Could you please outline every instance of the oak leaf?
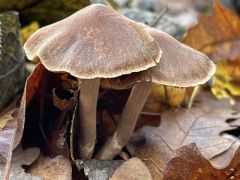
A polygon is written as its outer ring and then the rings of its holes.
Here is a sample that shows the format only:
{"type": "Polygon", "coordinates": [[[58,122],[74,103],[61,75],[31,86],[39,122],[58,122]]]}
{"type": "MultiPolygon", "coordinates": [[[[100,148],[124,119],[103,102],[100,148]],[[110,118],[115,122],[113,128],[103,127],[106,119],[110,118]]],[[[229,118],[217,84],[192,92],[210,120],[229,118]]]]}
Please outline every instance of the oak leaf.
{"type": "Polygon", "coordinates": [[[222,5],[219,0],[216,0],[213,7],[213,14],[210,16],[200,15],[198,19],[199,21],[197,25],[193,27],[188,30],[187,35],[182,41],[184,43],[193,48],[201,51],[205,53],[216,62],[223,59],[229,59],[234,60],[240,53],[240,21],[238,16],[233,12],[227,8],[222,5]]]}
{"type": "Polygon", "coordinates": [[[217,180],[234,179],[239,179],[240,177],[240,148],[237,150],[230,164],[222,169],[215,169],[208,160],[203,157],[195,144],[190,144],[188,145],[183,147],[177,150],[176,154],[178,155],[169,161],[165,170],[163,180],[169,180],[169,179],[173,180],[177,179],[178,180],[193,180],[191,179],[198,180],[212,180],[219,179],[217,180]]]}
{"type": "Polygon", "coordinates": [[[239,146],[240,142],[236,137],[229,135],[224,135],[224,131],[236,129],[239,125],[233,123],[240,117],[240,113],[233,110],[227,101],[217,101],[210,93],[201,93],[195,106],[193,109],[180,109],[170,110],[162,113],[161,118],[161,123],[159,127],[152,127],[144,126],[141,130],[136,132],[135,136],[132,138],[131,143],[133,146],[138,147],[134,156],[144,159],[147,166],[151,166],[157,174],[153,175],[154,178],[158,177],[160,179],[168,161],[172,159],[176,154],[176,150],[181,147],[190,143],[196,143],[200,151],[206,159],[210,160],[213,165],[218,168],[221,168],[229,163],[232,158],[233,154],[239,146]],[[145,140],[147,145],[140,147],[137,146],[143,137],[145,140]],[[226,120],[231,118],[231,123],[226,120]]]}

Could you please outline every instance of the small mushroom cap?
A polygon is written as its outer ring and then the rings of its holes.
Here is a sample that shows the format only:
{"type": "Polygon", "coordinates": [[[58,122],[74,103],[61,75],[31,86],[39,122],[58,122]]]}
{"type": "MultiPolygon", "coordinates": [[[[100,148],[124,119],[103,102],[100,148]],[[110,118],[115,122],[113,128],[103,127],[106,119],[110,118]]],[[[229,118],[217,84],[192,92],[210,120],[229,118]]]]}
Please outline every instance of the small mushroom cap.
{"type": "Polygon", "coordinates": [[[48,70],[58,72],[67,72],[78,78],[89,79],[100,77],[110,78],[119,76],[125,74],[142,71],[154,66],[160,61],[161,53],[160,47],[156,42],[140,25],[106,6],[98,4],[93,4],[79,11],[65,19],[40,29],[33,34],[27,41],[23,47],[29,60],[40,61],[48,70]]]}
{"type": "Polygon", "coordinates": [[[150,81],[155,83],[178,87],[188,87],[206,83],[211,77],[215,73],[216,67],[214,63],[204,54],[185,45],[179,42],[169,35],[159,30],[142,25],[158,43],[163,53],[160,61],[157,66],[153,67],[141,72],[135,73],[128,75],[122,76],[112,79],[106,79],[102,80],[104,85],[108,88],[119,89],[126,89],[132,87],[136,82],[145,81],[150,81]]]}
{"type": "Polygon", "coordinates": [[[163,53],[160,62],[154,67],[144,71],[144,76],[142,73],[142,77],[144,77],[148,80],[150,80],[155,83],[173,86],[182,87],[196,86],[197,85],[206,83],[211,77],[215,73],[216,67],[214,63],[204,54],[185,45],[179,42],[169,35],[161,31],[151,28],[147,27],[147,29],[150,34],[158,43],[161,48],[163,53]]]}

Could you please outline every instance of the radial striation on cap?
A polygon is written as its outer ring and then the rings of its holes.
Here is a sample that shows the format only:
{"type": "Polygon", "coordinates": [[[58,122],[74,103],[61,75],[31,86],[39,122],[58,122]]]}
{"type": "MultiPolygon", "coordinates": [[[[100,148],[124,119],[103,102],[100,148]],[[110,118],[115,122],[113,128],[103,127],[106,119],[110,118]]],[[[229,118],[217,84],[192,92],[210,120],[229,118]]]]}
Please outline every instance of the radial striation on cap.
{"type": "Polygon", "coordinates": [[[141,73],[142,79],[150,80],[155,83],[173,86],[182,87],[196,86],[197,85],[206,83],[215,72],[216,68],[215,64],[204,54],[185,45],[179,42],[169,35],[161,31],[152,28],[146,27],[147,30],[150,34],[158,43],[163,53],[162,54],[161,60],[156,66],[145,71],[141,73]]]}
{"type": "Polygon", "coordinates": [[[41,61],[42,63],[48,70],[56,72],[67,72],[76,77],[86,79],[99,78],[111,78],[130,73],[142,71],[154,66],[160,61],[161,53],[160,47],[156,42],[140,25],[106,6],[98,4],[93,4],[60,21],[42,28],[35,32],[28,40],[25,44],[24,47],[28,59],[35,61],[41,61]]]}

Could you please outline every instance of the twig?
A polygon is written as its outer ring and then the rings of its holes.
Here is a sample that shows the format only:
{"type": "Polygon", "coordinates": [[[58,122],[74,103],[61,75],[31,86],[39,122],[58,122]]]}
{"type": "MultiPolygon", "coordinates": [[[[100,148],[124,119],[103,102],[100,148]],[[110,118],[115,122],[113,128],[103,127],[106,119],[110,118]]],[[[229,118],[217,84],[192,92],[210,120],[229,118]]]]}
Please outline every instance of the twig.
{"type": "Polygon", "coordinates": [[[163,15],[169,11],[169,8],[167,2],[166,1],[168,0],[165,0],[165,6],[162,12],[160,13],[159,14],[157,18],[150,24],[150,27],[155,27],[160,19],[161,19],[163,15]]]}
{"type": "Polygon", "coordinates": [[[188,108],[192,108],[193,102],[198,94],[200,90],[200,86],[201,87],[199,84],[198,86],[194,87],[194,89],[190,98],[189,105],[188,103],[188,108]]]}
{"type": "Polygon", "coordinates": [[[149,112],[142,111],[140,114],[144,115],[157,116],[161,116],[161,113],[157,113],[149,112]]]}

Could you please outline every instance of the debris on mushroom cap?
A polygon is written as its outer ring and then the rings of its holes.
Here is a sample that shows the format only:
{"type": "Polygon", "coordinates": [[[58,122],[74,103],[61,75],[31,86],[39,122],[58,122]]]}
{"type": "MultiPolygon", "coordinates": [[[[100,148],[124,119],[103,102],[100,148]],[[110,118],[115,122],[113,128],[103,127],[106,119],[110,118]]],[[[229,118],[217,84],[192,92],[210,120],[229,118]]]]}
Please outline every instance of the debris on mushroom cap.
{"type": "Polygon", "coordinates": [[[147,27],[147,29],[150,34],[158,43],[161,48],[163,53],[160,62],[154,67],[144,71],[144,76],[150,80],[155,83],[168,85],[172,86],[183,87],[195,86],[197,85],[206,83],[211,77],[215,73],[216,67],[214,63],[204,54],[185,45],[179,42],[169,35],[163,32],[156,29],[147,27]]]}
{"type": "Polygon", "coordinates": [[[41,28],[32,35],[25,44],[24,47],[27,57],[31,60],[36,61],[40,60],[47,69],[51,71],[62,72],[67,72],[78,78],[89,79],[100,77],[110,78],[119,76],[123,74],[145,70],[156,65],[160,61],[161,53],[160,47],[156,42],[140,25],[106,6],[98,4],[94,4],[89,6],[62,20],[51,25],[41,28]]]}

